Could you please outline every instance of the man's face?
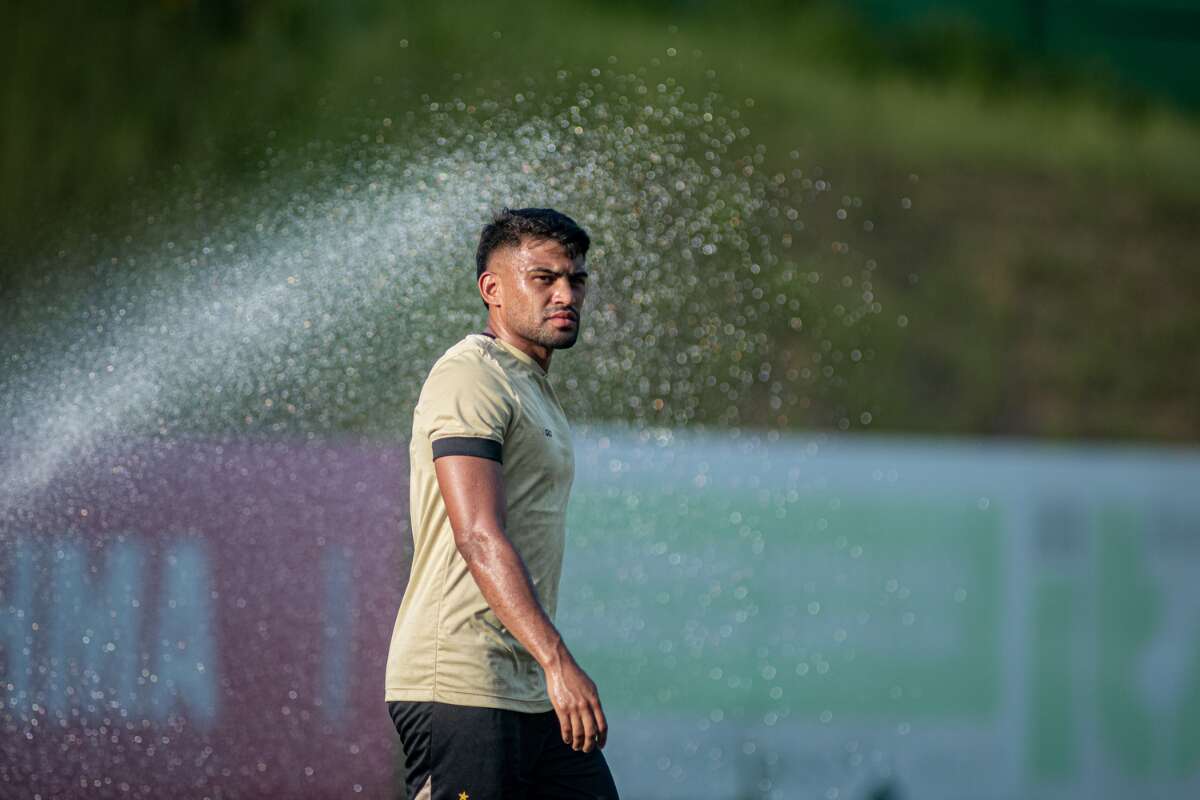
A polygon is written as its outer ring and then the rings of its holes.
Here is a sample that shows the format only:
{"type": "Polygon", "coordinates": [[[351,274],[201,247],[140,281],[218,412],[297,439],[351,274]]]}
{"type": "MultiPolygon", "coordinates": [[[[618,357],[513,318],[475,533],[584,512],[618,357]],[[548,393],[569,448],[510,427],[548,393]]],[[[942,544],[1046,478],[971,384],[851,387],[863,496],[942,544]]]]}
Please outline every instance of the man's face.
{"type": "Polygon", "coordinates": [[[530,341],[550,349],[564,349],[573,346],[579,334],[587,277],[583,257],[572,260],[557,241],[524,238],[519,247],[506,247],[492,253],[487,272],[495,274],[498,285],[492,296],[484,283],[485,298],[492,305],[500,306],[496,310],[506,327],[512,332],[530,341]]]}

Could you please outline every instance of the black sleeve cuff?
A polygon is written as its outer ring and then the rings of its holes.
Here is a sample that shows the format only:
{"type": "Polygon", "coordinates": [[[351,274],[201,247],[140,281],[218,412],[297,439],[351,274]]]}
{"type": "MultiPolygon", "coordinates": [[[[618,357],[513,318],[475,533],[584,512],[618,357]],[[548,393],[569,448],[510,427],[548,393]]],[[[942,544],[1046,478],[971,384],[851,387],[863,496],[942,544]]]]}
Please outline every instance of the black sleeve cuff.
{"type": "Polygon", "coordinates": [[[470,436],[452,436],[438,439],[432,441],[432,447],[433,459],[449,455],[466,455],[487,458],[502,462],[502,443],[487,438],[470,436]]]}

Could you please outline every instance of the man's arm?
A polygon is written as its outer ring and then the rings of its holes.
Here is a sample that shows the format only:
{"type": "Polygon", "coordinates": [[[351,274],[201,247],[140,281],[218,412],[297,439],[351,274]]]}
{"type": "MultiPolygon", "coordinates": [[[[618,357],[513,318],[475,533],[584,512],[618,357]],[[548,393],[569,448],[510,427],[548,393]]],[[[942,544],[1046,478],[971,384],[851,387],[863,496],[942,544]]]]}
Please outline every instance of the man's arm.
{"type": "Polygon", "coordinates": [[[506,504],[502,467],[497,460],[477,456],[447,455],[434,459],[435,471],[457,546],[484,597],[498,618],[530,652],[545,671],[548,694],[559,720],[563,740],[577,750],[590,752],[594,746],[605,747],[607,726],[595,684],[578,665],[539,602],[525,566],[505,532],[506,504]]]}

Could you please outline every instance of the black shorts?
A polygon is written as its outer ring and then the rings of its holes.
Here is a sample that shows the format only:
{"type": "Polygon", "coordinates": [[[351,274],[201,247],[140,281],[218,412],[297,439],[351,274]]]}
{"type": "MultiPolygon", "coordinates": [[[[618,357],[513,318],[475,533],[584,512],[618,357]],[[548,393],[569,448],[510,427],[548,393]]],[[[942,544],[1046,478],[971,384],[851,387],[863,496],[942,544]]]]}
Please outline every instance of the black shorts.
{"type": "Polygon", "coordinates": [[[555,711],[536,713],[431,702],[387,701],[388,710],[398,732],[405,755],[407,797],[411,800],[539,800],[561,799],[618,800],[618,795],[607,763],[598,747],[587,753],[574,750],[562,741],[559,723],[555,711]]]}

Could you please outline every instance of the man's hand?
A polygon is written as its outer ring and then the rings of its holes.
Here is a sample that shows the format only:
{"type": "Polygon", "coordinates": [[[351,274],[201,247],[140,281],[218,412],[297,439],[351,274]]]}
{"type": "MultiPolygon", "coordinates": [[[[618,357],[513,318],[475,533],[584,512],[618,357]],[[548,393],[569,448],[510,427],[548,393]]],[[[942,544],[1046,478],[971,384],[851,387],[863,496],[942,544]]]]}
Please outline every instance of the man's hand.
{"type": "Polygon", "coordinates": [[[591,752],[593,748],[604,748],[607,735],[607,725],[595,684],[579,666],[564,645],[557,648],[555,658],[544,668],[547,684],[547,692],[558,717],[563,741],[578,751],[591,752]]]}

